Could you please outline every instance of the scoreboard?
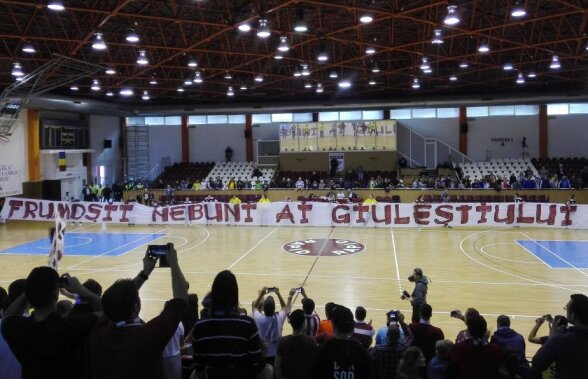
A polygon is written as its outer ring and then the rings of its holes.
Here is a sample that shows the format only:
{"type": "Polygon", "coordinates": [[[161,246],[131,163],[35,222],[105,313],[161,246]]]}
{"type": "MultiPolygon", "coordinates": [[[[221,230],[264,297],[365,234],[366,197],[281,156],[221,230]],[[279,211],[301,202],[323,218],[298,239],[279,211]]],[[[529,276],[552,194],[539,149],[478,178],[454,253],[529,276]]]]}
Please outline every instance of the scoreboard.
{"type": "Polygon", "coordinates": [[[63,120],[59,119],[43,118],[41,121],[40,135],[41,145],[41,149],[85,149],[89,148],[89,127],[87,121],[83,120],[63,120]]]}

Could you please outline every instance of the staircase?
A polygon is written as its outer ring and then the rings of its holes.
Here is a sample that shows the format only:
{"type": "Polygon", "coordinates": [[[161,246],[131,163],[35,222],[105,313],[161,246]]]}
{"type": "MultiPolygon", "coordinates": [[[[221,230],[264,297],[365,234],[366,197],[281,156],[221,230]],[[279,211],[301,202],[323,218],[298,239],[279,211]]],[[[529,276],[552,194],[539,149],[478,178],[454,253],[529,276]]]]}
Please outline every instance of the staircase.
{"type": "Polygon", "coordinates": [[[126,136],[127,146],[127,179],[132,180],[142,179],[148,175],[150,170],[149,159],[149,131],[147,126],[134,126],[127,128],[126,136]]]}

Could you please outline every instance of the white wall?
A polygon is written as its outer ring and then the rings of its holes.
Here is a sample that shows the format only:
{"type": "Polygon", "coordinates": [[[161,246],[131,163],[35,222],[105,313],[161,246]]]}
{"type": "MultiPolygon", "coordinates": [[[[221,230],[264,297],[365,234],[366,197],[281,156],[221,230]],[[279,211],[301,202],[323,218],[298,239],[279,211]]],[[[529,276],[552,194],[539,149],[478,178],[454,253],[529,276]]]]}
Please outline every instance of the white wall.
{"type": "Polygon", "coordinates": [[[396,121],[400,124],[427,138],[435,138],[444,142],[455,149],[459,149],[459,120],[456,118],[440,118],[438,119],[405,119],[396,121]]]}
{"type": "Polygon", "coordinates": [[[26,129],[27,125],[27,110],[25,108],[20,112],[19,117],[14,126],[13,134],[9,138],[9,142],[0,142],[0,165],[13,165],[20,173],[20,181],[23,182],[28,181],[28,175],[27,138],[27,133],[26,129]]]}
{"type": "Polygon", "coordinates": [[[92,163],[94,176],[98,166],[106,166],[106,173],[105,184],[110,186],[113,182],[122,178],[122,163],[120,157],[119,138],[120,140],[120,118],[112,116],[102,116],[92,115],[90,118],[90,148],[96,151],[92,155],[92,163]],[[112,140],[112,148],[104,148],[104,140],[112,140]]]}
{"type": "Polygon", "coordinates": [[[588,157],[588,151],[587,145],[588,141],[588,114],[580,115],[549,116],[548,121],[548,157],[588,157]]]}
{"type": "MultiPolygon", "coordinates": [[[[232,161],[246,161],[246,143],[244,135],[245,128],[244,124],[230,124],[226,125],[198,125],[189,129],[189,141],[190,161],[195,162],[225,162],[225,150],[229,145],[233,151],[232,161]]],[[[255,137],[255,129],[253,134],[255,137]]]]}
{"type": "Polygon", "coordinates": [[[80,200],[83,186],[83,181],[86,177],[86,168],[83,163],[82,153],[71,153],[65,150],[66,154],[66,171],[59,171],[58,157],[57,153],[41,153],[40,157],[41,161],[41,178],[44,180],[61,180],[61,200],[69,199],[73,197],[80,200]]]}
{"type": "MultiPolygon", "coordinates": [[[[149,167],[150,169],[161,162],[163,157],[168,157],[171,164],[181,161],[181,126],[149,126],[149,167]]],[[[208,140],[209,143],[212,140],[208,140]]]]}
{"type": "Polygon", "coordinates": [[[539,118],[537,114],[530,116],[500,116],[468,118],[468,155],[476,161],[485,161],[494,158],[518,158],[522,157],[522,140],[525,136],[527,141],[529,158],[538,157],[539,151],[539,118]],[[506,141],[502,147],[500,142],[493,142],[492,138],[512,138],[511,142],[506,141]]]}

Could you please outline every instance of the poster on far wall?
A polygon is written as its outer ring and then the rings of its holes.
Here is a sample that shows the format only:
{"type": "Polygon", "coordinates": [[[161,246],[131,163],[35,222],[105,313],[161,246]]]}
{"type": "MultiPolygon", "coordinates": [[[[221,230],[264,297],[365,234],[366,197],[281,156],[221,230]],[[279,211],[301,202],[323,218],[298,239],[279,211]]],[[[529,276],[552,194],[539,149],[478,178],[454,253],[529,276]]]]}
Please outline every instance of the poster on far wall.
{"type": "Polygon", "coordinates": [[[0,164],[0,197],[4,197],[22,194],[22,185],[20,168],[13,164],[0,164]]]}

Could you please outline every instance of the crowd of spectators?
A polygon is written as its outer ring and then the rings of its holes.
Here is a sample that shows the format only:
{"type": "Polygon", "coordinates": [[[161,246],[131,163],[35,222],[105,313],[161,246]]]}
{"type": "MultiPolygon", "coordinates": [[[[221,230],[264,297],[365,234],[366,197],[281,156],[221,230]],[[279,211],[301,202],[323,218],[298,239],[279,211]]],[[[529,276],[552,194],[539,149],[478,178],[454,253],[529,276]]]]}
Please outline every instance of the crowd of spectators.
{"type": "Polygon", "coordinates": [[[61,276],[51,267],[34,268],[27,278],[14,281],[6,291],[0,290],[2,317],[0,321],[0,377],[4,379],[35,378],[135,378],[196,379],[269,378],[363,378],[436,379],[535,378],[547,373],[556,378],[586,378],[588,374],[588,296],[573,294],[565,306],[566,316],[542,316],[537,321],[527,340],[542,345],[529,364],[525,354],[526,340],[512,328],[510,316],[497,316],[495,332],[491,335],[487,320],[476,309],[470,308],[464,313],[453,311],[451,316],[464,322],[465,328],[451,341],[432,321],[433,309],[427,302],[421,303],[409,324],[401,311],[393,310],[385,314],[385,324],[376,330],[364,307],[358,306],[353,313],[347,306],[330,302],[325,305],[325,320],[315,312],[315,304],[302,287],[292,288],[285,300],[278,287],[263,287],[253,301],[251,318],[239,304],[239,289],[236,276],[227,269],[217,274],[199,312],[197,294],[188,294],[189,286],[182,273],[173,244],[168,244],[166,256],[171,272],[171,298],[158,316],[148,321],[140,319],[141,301],[139,291],[154,270],[157,260],[147,253],[143,260],[143,268],[134,279],[119,279],[102,293],[101,286],[94,279],[81,284],[79,280],[66,274],[61,276]],[[75,299],[75,305],[59,306],[59,291],[75,299]],[[537,338],[538,330],[547,322],[550,328],[548,335],[537,338]],[[291,310],[299,297],[302,309],[291,310]],[[284,328],[286,320],[291,327],[291,333],[284,328]]]}

